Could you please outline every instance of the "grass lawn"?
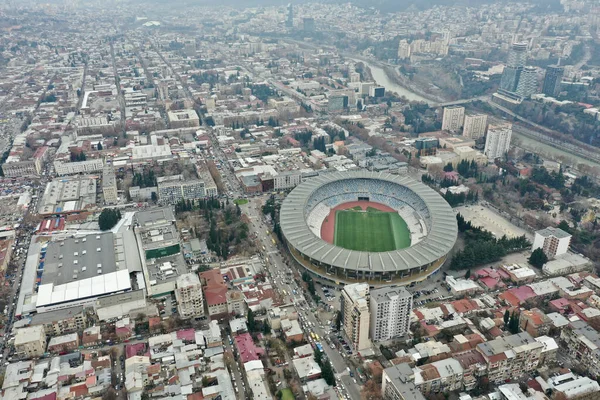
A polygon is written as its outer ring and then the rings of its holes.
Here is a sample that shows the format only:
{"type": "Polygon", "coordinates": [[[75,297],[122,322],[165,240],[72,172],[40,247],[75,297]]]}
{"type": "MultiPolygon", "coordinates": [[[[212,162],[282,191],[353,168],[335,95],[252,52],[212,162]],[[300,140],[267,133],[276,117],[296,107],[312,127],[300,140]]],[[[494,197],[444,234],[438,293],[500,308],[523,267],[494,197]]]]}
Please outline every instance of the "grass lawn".
{"type": "Polygon", "coordinates": [[[244,205],[248,203],[249,201],[247,199],[239,198],[241,199],[237,199],[233,201],[235,203],[233,204],[240,205],[244,205]]]}
{"type": "Polygon", "coordinates": [[[382,252],[396,250],[410,246],[410,233],[404,220],[395,212],[384,212],[377,210],[377,212],[361,212],[341,210],[336,212],[336,216],[334,238],[334,244],[347,249],[359,251],[382,252]]]}
{"type": "Polygon", "coordinates": [[[282,389],[281,391],[282,397],[281,395],[281,400],[295,400],[295,398],[291,389],[289,388],[284,388],[286,389],[282,389]]]}

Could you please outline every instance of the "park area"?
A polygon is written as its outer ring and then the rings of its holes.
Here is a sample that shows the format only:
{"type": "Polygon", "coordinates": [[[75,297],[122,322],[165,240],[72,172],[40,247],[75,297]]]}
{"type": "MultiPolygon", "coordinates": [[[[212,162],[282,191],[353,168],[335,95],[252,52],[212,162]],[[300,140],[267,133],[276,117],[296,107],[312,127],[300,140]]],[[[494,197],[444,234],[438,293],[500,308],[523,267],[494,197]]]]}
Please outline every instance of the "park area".
{"type": "Polygon", "coordinates": [[[339,210],[335,212],[335,223],[334,244],[347,249],[359,251],[376,252],[383,252],[396,250],[409,247],[411,242],[409,230],[405,221],[401,218],[397,212],[388,212],[369,207],[364,210],[360,207],[343,210],[339,210]]]}

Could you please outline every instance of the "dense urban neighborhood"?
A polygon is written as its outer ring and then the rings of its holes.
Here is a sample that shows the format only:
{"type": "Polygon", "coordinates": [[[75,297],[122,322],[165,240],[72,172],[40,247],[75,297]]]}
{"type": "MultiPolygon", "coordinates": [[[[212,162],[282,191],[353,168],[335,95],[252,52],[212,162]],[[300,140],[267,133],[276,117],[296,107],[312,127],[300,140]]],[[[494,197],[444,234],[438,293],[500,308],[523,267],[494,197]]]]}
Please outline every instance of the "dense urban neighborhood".
{"type": "Polygon", "coordinates": [[[597,0],[465,1],[293,2],[284,6],[257,0],[235,6],[235,2],[110,0],[103,2],[24,0],[0,4],[0,398],[7,400],[264,400],[600,400],[600,4],[597,0]]]}

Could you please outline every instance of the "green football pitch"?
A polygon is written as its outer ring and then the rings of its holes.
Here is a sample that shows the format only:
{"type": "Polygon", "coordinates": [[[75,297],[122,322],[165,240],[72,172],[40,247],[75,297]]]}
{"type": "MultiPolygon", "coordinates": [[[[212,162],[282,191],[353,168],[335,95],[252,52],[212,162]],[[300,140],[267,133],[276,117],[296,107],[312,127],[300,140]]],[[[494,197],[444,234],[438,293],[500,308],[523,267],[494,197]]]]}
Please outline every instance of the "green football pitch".
{"type": "Polygon", "coordinates": [[[336,211],[335,218],[334,244],[341,247],[352,250],[374,252],[382,252],[395,250],[405,248],[410,246],[410,232],[405,221],[395,212],[385,212],[369,208],[367,212],[351,210],[340,210],[336,211]]]}

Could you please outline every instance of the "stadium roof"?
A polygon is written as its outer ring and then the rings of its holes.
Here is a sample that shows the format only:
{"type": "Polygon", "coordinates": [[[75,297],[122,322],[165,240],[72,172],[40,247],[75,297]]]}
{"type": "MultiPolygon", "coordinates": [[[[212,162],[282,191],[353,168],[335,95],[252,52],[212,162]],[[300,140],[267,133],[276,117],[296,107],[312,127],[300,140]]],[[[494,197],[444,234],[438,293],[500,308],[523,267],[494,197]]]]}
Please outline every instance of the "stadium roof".
{"type": "Polygon", "coordinates": [[[283,234],[292,246],[305,255],[329,265],[345,269],[375,271],[379,272],[407,270],[434,262],[448,254],[455,244],[457,236],[457,224],[455,214],[451,207],[437,192],[423,184],[405,176],[400,176],[382,172],[374,172],[363,170],[350,171],[322,174],[296,187],[287,197],[282,205],[280,215],[280,224],[283,234]],[[333,245],[316,236],[307,224],[305,212],[306,204],[312,193],[324,185],[335,181],[360,178],[382,180],[403,186],[412,191],[422,199],[429,210],[431,223],[427,236],[414,246],[389,252],[365,252],[350,250],[333,245]]]}

